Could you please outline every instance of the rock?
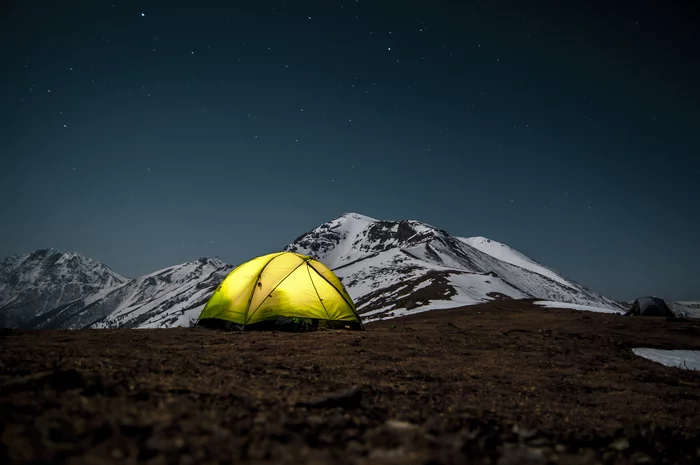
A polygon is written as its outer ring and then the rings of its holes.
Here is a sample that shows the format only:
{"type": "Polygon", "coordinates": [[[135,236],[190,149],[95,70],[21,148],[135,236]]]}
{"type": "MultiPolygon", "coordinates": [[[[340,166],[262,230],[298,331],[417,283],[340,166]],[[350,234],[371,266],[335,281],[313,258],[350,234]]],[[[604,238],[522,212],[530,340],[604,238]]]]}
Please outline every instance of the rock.
{"type": "Polygon", "coordinates": [[[537,430],[531,430],[523,428],[518,425],[514,425],[512,429],[513,433],[517,434],[520,438],[527,439],[529,439],[533,437],[537,434],[537,430]]]}
{"type": "Polygon", "coordinates": [[[311,408],[319,408],[330,409],[339,407],[348,410],[356,409],[360,407],[362,396],[362,391],[356,387],[355,387],[334,392],[309,402],[300,402],[296,404],[297,406],[311,408]]]}
{"type": "Polygon", "coordinates": [[[418,428],[418,426],[408,422],[397,420],[386,420],[386,426],[391,429],[398,431],[407,431],[414,430],[418,428]]]}
{"type": "Polygon", "coordinates": [[[630,447],[629,440],[626,438],[621,438],[614,441],[611,445],[610,443],[610,448],[620,451],[626,450],[630,447]]]}

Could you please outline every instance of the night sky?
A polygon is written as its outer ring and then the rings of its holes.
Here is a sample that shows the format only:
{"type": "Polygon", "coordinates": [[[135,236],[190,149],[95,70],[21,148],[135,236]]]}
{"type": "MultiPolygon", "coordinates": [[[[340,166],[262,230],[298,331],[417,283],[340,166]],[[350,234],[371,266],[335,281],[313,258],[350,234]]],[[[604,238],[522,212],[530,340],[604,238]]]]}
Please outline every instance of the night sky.
{"type": "Polygon", "coordinates": [[[88,255],[131,277],[203,256],[217,256],[233,264],[282,248],[301,234],[349,210],[386,220],[417,219],[459,236],[481,235],[501,241],[607,296],[628,299],[652,293],[671,300],[700,299],[700,16],[689,2],[626,2],[424,1],[108,1],[47,1],[9,0],[0,7],[2,70],[0,77],[0,257],[50,247],[88,255]]]}

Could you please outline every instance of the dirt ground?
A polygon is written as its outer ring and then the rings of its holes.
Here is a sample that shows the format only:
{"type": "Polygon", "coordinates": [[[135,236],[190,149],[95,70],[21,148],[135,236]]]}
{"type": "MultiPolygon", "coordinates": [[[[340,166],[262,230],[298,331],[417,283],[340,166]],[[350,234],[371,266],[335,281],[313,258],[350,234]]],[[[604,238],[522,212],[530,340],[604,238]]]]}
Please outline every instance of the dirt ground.
{"type": "Polygon", "coordinates": [[[205,329],[56,331],[36,332],[5,331],[0,337],[0,463],[96,464],[129,463],[177,464],[240,463],[427,464],[452,463],[545,464],[700,463],[700,373],[666,367],[633,355],[631,347],[700,349],[700,321],[633,317],[534,307],[530,302],[498,301],[483,305],[433,312],[373,324],[364,332],[326,330],[302,334],[264,332],[228,333],[205,329]]]}

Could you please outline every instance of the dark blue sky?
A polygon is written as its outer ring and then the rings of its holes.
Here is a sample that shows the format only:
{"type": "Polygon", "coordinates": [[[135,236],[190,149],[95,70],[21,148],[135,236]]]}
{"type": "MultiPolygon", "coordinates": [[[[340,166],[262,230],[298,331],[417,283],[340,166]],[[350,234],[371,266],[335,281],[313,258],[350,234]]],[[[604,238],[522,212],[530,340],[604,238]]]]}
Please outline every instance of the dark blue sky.
{"type": "Polygon", "coordinates": [[[459,236],[483,235],[507,244],[595,290],[619,299],[653,293],[669,299],[700,299],[700,139],[700,31],[700,15],[686,2],[671,3],[549,2],[493,1],[469,2],[411,1],[93,1],[44,2],[15,0],[1,6],[2,70],[0,77],[0,219],[0,257],[46,247],[86,254],[131,277],[202,256],[218,256],[233,264],[281,248],[302,233],[349,210],[382,219],[418,219],[459,236]]]}

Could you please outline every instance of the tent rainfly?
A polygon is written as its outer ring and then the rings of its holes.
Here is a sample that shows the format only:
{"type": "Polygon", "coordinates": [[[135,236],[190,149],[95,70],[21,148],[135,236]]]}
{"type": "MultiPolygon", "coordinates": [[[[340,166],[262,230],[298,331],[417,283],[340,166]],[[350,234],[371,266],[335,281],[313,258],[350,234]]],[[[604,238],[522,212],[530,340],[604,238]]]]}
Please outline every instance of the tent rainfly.
{"type": "Polygon", "coordinates": [[[627,316],[633,315],[646,316],[655,316],[674,317],[674,314],[663,299],[656,297],[648,296],[650,297],[641,297],[636,299],[632,304],[629,310],[624,314],[627,316]]]}
{"type": "Polygon", "coordinates": [[[352,299],[336,275],[322,263],[307,256],[291,252],[280,252],[261,256],[238,266],[222,281],[213,293],[199,316],[197,325],[225,329],[265,329],[302,330],[314,329],[320,325],[336,328],[364,329],[352,299]]]}

